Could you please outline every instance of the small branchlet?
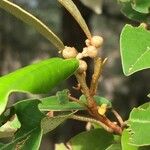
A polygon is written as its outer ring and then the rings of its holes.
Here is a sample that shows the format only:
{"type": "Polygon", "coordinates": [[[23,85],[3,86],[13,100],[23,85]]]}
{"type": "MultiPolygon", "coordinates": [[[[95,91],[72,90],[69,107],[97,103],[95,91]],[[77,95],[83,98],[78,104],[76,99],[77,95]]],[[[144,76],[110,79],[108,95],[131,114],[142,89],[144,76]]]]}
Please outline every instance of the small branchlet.
{"type": "Polygon", "coordinates": [[[83,116],[75,115],[73,115],[69,118],[73,119],[85,122],[89,122],[94,123],[101,126],[102,127],[107,131],[109,132],[113,132],[113,130],[101,122],[92,118],[87,117],[83,116]]]}
{"type": "MultiPolygon", "coordinates": [[[[93,120],[99,124],[105,129],[109,132],[112,132],[116,134],[121,134],[122,132],[123,127],[124,123],[122,119],[119,115],[115,110],[112,111],[113,113],[116,117],[120,125],[120,127],[118,124],[111,121],[105,115],[106,111],[108,110],[106,105],[104,104],[103,104],[100,106],[98,106],[94,98],[95,93],[96,95],[98,85],[98,81],[102,73],[103,68],[107,60],[107,58],[106,57],[103,61],[99,56],[98,58],[98,49],[102,47],[103,42],[103,38],[100,36],[94,36],[85,41],[86,47],[84,47],[82,52],[80,53],[78,53],[76,49],[73,47],[69,47],[65,46],[65,48],[62,52],[63,57],[66,59],[71,58],[75,58],[79,60],[79,67],[75,74],[76,77],[79,85],[80,85],[80,88],[79,88],[81,91],[85,96],[87,100],[87,104],[84,104],[85,107],[87,107],[87,109],[90,115],[94,118],[93,120]],[[94,61],[94,72],[92,76],[91,83],[90,87],[88,87],[86,81],[86,77],[87,63],[83,60],[81,60],[85,57],[89,57],[93,59],[94,61]]],[[[86,120],[84,116],[84,118],[77,116],[76,117],[74,114],[73,119],[84,121],[90,121],[88,120],[90,119],[86,120]]],[[[82,105],[79,100],[69,95],[69,99],[78,103],[82,105]]]]}

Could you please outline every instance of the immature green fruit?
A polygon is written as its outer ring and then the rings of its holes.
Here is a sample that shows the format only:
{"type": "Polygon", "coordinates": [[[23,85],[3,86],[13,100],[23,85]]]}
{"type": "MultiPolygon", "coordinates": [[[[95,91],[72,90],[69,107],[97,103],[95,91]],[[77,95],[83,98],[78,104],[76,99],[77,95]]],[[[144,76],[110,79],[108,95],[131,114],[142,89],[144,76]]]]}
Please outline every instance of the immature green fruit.
{"type": "Polygon", "coordinates": [[[79,67],[77,71],[79,73],[84,73],[87,69],[87,63],[85,61],[81,60],[79,60],[79,67]]]}
{"type": "Polygon", "coordinates": [[[92,58],[95,58],[98,54],[98,49],[96,47],[92,46],[88,46],[87,49],[87,55],[92,58]]]}
{"type": "Polygon", "coordinates": [[[67,59],[70,58],[75,58],[77,55],[77,50],[73,47],[69,47],[65,46],[65,48],[62,52],[62,56],[67,59]]]}
{"type": "Polygon", "coordinates": [[[91,39],[90,43],[91,45],[96,47],[97,48],[101,47],[101,46],[103,43],[103,38],[100,36],[93,36],[91,39]]]}

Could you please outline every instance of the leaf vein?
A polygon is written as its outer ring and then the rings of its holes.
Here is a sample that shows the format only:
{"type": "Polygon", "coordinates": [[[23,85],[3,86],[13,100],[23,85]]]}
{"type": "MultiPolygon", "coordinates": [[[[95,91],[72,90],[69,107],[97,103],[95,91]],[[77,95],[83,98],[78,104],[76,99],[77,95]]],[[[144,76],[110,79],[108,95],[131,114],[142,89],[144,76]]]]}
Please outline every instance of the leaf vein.
{"type": "Polygon", "coordinates": [[[138,63],[147,52],[150,52],[150,47],[147,47],[147,50],[142,54],[140,56],[135,62],[132,66],[131,64],[131,67],[129,69],[129,73],[133,70],[134,66],[138,63]]]}

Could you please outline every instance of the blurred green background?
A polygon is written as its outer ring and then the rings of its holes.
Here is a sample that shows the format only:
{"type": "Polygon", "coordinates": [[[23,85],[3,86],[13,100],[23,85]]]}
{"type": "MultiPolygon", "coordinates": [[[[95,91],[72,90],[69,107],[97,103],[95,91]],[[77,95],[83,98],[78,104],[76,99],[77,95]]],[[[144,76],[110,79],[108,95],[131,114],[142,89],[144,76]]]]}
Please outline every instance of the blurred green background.
{"type": "MultiPolygon", "coordinates": [[[[94,36],[95,35],[100,35],[104,37],[104,44],[99,54],[103,58],[108,57],[108,61],[101,77],[98,92],[98,94],[112,100],[115,108],[126,120],[130,110],[134,107],[148,101],[147,95],[150,89],[150,84],[148,83],[150,75],[150,70],[145,70],[132,75],[128,77],[124,77],[122,70],[119,49],[119,38],[122,28],[127,23],[137,25],[139,24],[130,20],[129,20],[121,14],[117,0],[103,0],[98,6],[102,12],[101,14],[97,14],[78,0],[74,0],[75,4],[77,5],[88,25],[94,36]]],[[[56,56],[58,56],[58,52],[53,45],[39,34],[34,28],[27,25],[22,22],[1,9],[0,10],[0,74],[1,76],[22,67],[37,61],[56,56]]],[[[58,35],[67,46],[75,46],[80,52],[85,45],[84,41],[86,38],[79,26],[72,17],[65,9],[61,7],[57,0],[11,0],[15,3],[27,10],[40,19],[50,27],[50,29],[58,35]]],[[[40,149],[49,150],[54,149],[54,143],[57,143],[67,141],[72,136],[85,129],[85,124],[70,120],[65,123],[60,127],[53,131],[54,132],[45,136],[40,149]]],[[[78,97],[80,93],[78,93],[72,89],[76,82],[73,77],[66,82],[62,83],[50,92],[50,95],[55,94],[57,90],[61,90],[65,88],[69,88],[74,96],[78,97]]],[[[91,70],[88,71],[88,82],[91,75],[91,70]]],[[[17,99],[26,97],[23,95],[17,95],[17,99]]],[[[16,96],[11,98],[12,102],[16,100],[16,96]]],[[[91,65],[91,61],[87,60],[90,67],[91,65]]]]}

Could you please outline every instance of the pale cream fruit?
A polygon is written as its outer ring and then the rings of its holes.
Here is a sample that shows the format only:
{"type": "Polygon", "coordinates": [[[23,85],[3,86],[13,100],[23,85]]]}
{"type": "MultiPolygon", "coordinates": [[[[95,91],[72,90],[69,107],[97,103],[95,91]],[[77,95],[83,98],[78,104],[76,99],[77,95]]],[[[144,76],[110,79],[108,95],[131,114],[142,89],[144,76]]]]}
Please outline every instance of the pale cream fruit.
{"type": "Polygon", "coordinates": [[[86,46],[90,46],[90,41],[91,40],[87,39],[85,41],[86,46]]]}
{"type": "Polygon", "coordinates": [[[83,54],[82,53],[78,53],[76,57],[76,59],[82,59],[83,58],[83,54]]]}
{"type": "Polygon", "coordinates": [[[85,61],[81,60],[79,60],[79,67],[77,71],[79,73],[84,73],[87,69],[87,63],[85,61]]]}
{"type": "Polygon", "coordinates": [[[101,47],[101,46],[103,43],[103,38],[100,36],[93,36],[91,39],[90,43],[91,45],[96,47],[97,48],[101,47]]]}
{"type": "Polygon", "coordinates": [[[95,58],[98,54],[98,49],[97,48],[93,46],[89,46],[88,48],[87,46],[87,55],[92,58],[95,58]]]}
{"type": "Polygon", "coordinates": [[[82,53],[83,57],[87,57],[88,55],[88,47],[84,47],[82,53]]]}
{"type": "Polygon", "coordinates": [[[76,49],[73,47],[69,47],[65,46],[65,48],[62,52],[62,56],[67,59],[70,58],[75,58],[76,57],[78,53],[76,49]]]}

